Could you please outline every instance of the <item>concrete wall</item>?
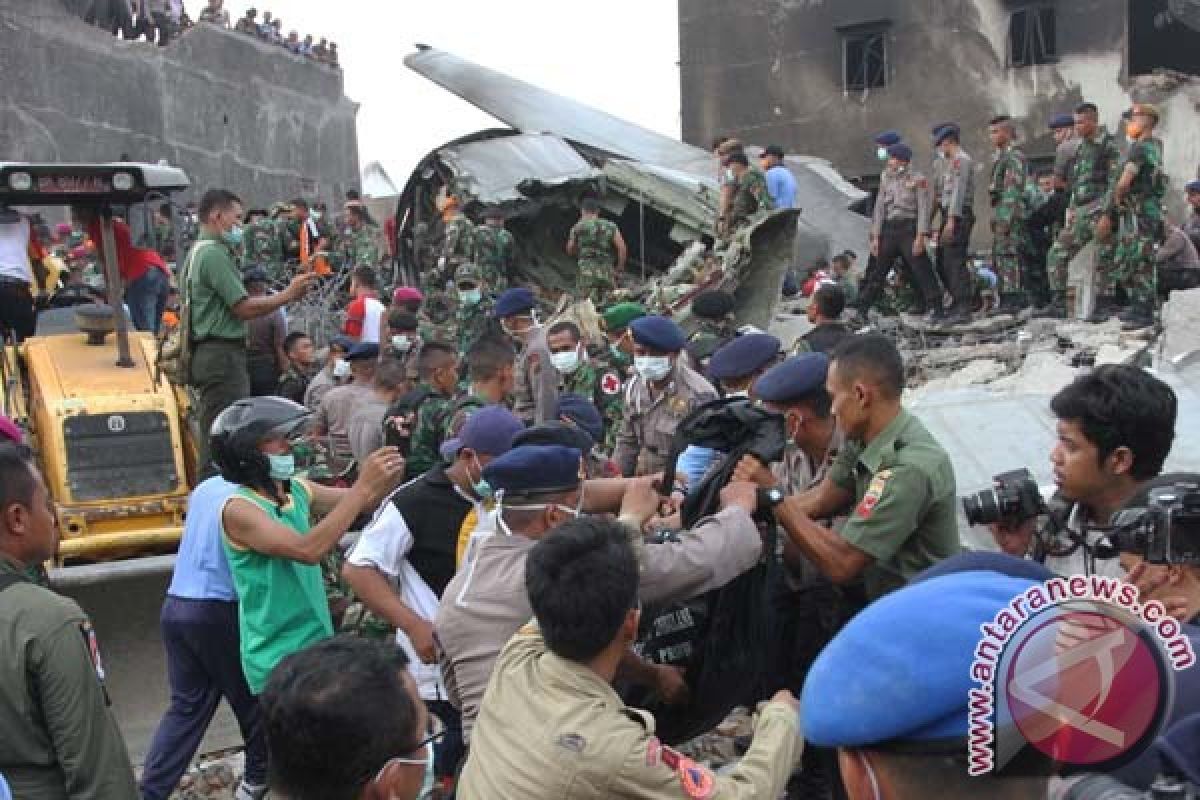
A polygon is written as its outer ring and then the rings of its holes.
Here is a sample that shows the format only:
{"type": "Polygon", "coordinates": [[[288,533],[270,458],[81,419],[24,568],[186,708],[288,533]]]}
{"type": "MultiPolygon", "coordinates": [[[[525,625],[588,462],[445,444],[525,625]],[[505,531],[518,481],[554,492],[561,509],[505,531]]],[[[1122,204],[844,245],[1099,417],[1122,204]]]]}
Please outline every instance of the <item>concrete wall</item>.
{"type": "Polygon", "coordinates": [[[138,161],[166,160],[186,170],[198,194],[210,186],[226,186],[256,205],[300,195],[334,201],[359,182],[355,104],[344,96],[341,73],[235,33],[202,24],[165,48],[122,41],[69,15],[59,0],[0,0],[0,160],[116,161],[122,153],[138,161]]]}
{"type": "MultiPolygon", "coordinates": [[[[1059,63],[1018,69],[1005,67],[1009,16],[1022,3],[1004,0],[679,0],[683,139],[706,148],[716,134],[729,134],[756,144],[778,143],[794,152],[826,157],[847,176],[878,175],[871,134],[891,127],[902,132],[915,151],[914,163],[925,170],[933,157],[929,130],[934,123],[956,121],[964,128],[964,146],[982,168],[977,186],[986,185],[989,150],[986,121],[1001,112],[1018,118],[1022,146],[1030,156],[1052,156],[1054,143],[1044,123],[1054,112],[1070,110],[1085,98],[1100,105],[1103,123],[1115,131],[1121,112],[1135,100],[1159,102],[1165,118],[1160,129],[1176,208],[1182,208],[1182,185],[1195,176],[1200,157],[1200,83],[1194,78],[1155,76],[1129,79],[1125,66],[1127,0],[1073,0],[1056,2],[1059,63]],[[841,27],[890,20],[887,38],[888,86],[863,92],[843,91],[841,27]]],[[[982,188],[977,188],[977,211],[987,203],[982,188]]],[[[986,213],[976,231],[986,231],[986,213]]]]}

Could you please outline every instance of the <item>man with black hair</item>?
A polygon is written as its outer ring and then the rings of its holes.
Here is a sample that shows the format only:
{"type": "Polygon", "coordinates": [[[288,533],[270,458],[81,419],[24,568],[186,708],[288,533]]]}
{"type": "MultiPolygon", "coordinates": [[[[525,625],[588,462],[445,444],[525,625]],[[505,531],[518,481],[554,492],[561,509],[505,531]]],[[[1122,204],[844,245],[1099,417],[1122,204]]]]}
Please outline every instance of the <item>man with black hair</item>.
{"type": "Polygon", "coordinates": [[[725,238],[730,238],[741,228],[748,224],[751,217],[761,212],[772,210],[776,207],[768,188],[767,178],[760,169],[750,166],[748,159],[743,151],[731,155],[728,160],[729,166],[736,181],[730,206],[728,231],[725,238]]]}
{"type": "Polygon", "coordinates": [[[188,381],[196,393],[198,422],[203,433],[198,461],[201,470],[207,469],[209,459],[207,434],[217,416],[228,406],[251,393],[247,361],[247,321],[269,315],[304,296],[315,278],[310,274],[297,274],[285,290],[252,298],[244,286],[236,258],[242,239],[242,202],[235,194],[223,189],[210,189],[202,197],[199,208],[201,231],[181,270],[182,301],[190,307],[190,328],[191,360],[188,381]]]}
{"type": "Polygon", "coordinates": [[[315,351],[311,338],[303,331],[293,331],[284,338],[283,349],[287,362],[287,368],[279,380],[278,389],[273,393],[303,404],[307,388],[316,370],[315,351]]]}
{"type": "Polygon", "coordinates": [[[85,614],[75,602],[27,580],[27,570],[56,556],[59,533],[54,503],[27,447],[3,441],[0,445],[0,638],[5,644],[0,649],[0,768],[15,797],[32,800],[125,800],[138,796],[130,761],[108,698],[95,633],[85,614]]]}
{"type": "Polygon", "coordinates": [[[360,204],[348,204],[345,208],[345,220],[348,230],[340,239],[339,246],[341,262],[344,266],[378,268],[383,260],[384,247],[379,228],[372,219],[366,207],[360,204]]]}
{"type": "Polygon", "coordinates": [[[347,307],[343,333],[358,341],[379,344],[385,323],[384,316],[385,309],[379,298],[379,279],[375,269],[370,266],[360,265],[353,270],[349,289],[353,300],[347,307]]]}
{"type": "Polygon", "coordinates": [[[956,518],[955,476],[949,457],[921,422],[902,407],[901,398],[905,383],[904,363],[894,344],[885,336],[875,334],[850,337],[834,352],[826,381],[834,416],[847,441],[823,481],[807,493],[775,499],[775,517],[804,556],[834,583],[845,584],[862,576],[869,601],[901,586],[922,569],[960,550],[956,518]],[[848,519],[839,532],[814,522],[852,509],[848,519]]]}
{"type": "Polygon", "coordinates": [[[272,795],[294,800],[416,800],[427,797],[432,787],[432,746],[429,741],[429,716],[406,669],[408,659],[403,651],[371,641],[343,636],[321,642],[284,658],[273,672],[261,698],[270,760],[270,788],[272,795]]]}
{"type": "Polygon", "coordinates": [[[468,387],[466,392],[458,394],[443,415],[441,436],[443,441],[456,437],[470,415],[479,409],[489,405],[507,405],[513,395],[515,384],[516,350],[505,340],[495,336],[485,336],[474,343],[466,354],[468,387]]]}
{"type": "Polygon", "coordinates": [[[992,532],[1001,550],[1012,555],[1031,556],[1059,574],[1101,574],[1121,578],[1126,573],[1117,559],[1096,559],[1092,549],[1103,535],[1094,528],[1107,526],[1114,514],[1127,504],[1141,483],[1158,475],[1170,451],[1175,433],[1177,402],[1173,389],[1141,368],[1125,365],[1104,365],[1080,376],[1051,399],[1051,408],[1057,419],[1057,441],[1050,455],[1058,495],[1073,504],[1063,532],[1037,537],[1038,519],[1027,520],[1018,525],[1003,523],[992,525],[992,532]]]}
{"type": "Polygon", "coordinates": [[[854,259],[848,250],[847,252],[836,255],[832,258],[830,267],[832,280],[842,289],[845,296],[845,302],[847,306],[853,306],[857,300],[858,285],[856,277],[853,273],[853,265],[854,259]]]}
{"type": "Polygon", "coordinates": [[[951,322],[964,322],[969,319],[972,291],[972,285],[966,264],[967,252],[975,220],[973,209],[974,197],[974,161],[960,145],[961,132],[958,125],[952,124],[936,130],[932,144],[943,158],[934,182],[934,209],[940,213],[940,225],[935,230],[936,251],[935,258],[938,275],[953,298],[951,322]]]}
{"type": "Polygon", "coordinates": [[[841,287],[832,283],[820,283],[811,298],[806,313],[808,320],[814,327],[800,338],[809,351],[827,353],[831,352],[852,333],[840,320],[846,304],[846,297],[841,287]]]}
{"type": "Polygon", "coordinates": [[[355,343],[350,338],[340,334],[333,337],[324,352],[324,364],[312,377],[305,391],[304,405],[314,411],[318,409],[325,396],[335,387],[343,385],[350,377],[350,363],[344,359],[355,343]]]}
{"type": "Polygon", "coordinates": [[[319,251],[327,250],[329,243],[315,217],[310,211],[308,201],[303,198],[295,198],[290,203],[289,217],[284,229],[284,254],[289,260],[300,263],[301,272],[306,272],[311,266],[313,256],[319,251]]]}
{"type": "Polygon", "coordinates": [[[476,228],[475,232],[473,261],[480,270],[482,279],[490,294],[496,295],[508,288],[509,282],[513,275],[515,246],[513,236],[505,227],[505,211],[499,206],[493,205],[486,208],[483,215],[484,224],[476,228]]]}
{"type": "Polygon", "coordinates": [[[571,229],[566,246],[566,254],[578,259],[578,275],[577,292],[580,299],[590,298],[598,306],[604,305],[609,292],[616,288],[619,282],[618,276],[624,272],[627,255],[626,244],[616,224],[601,217],[599,201],[593,197],[587,197],[582,201],[580,219],[571,229]]]}
{"type": "MultiPolygon", "coordinates": [[[[445,419],[457,391],[459,368],[459,358],[456,348],[445,343],[433,341],[424,344],[418,361],[418,384],[414,391],[420,399],[404,408],[392,407],[385,416],[385,425],[390,418],[396,435],[410,440],[409,461],[409,473],[413,476],[425,473],[441,461],[439,450],[443,440],[445,419]]],[[[398,405],[406,403],[403,397],[398,405]]],[[[385,431],[385,440],[391,440],[385,431]]]]}
{"type": "Polygon", "coordinates": [[[1006,115],[998,115],[989,122],[989,136],[995,150],[989,185],[989,194],[992,210],[993,264],[1000,281],[1001,302],[999,309],[1002,313],[1015,313],[1027,306],[1026,285],[1030,245],[1027,227],[1029,208],[1025,189],[1027,169],[1025,154],[1014,144],[1016,128],[1012,118],[1006,115]]]}
{"type": "Polygon", "coordinates": [[[545,800],[621,797],[648,798],[714,797],[731,798],[778,798],[803,746],[798,729],[796,699],[784,689],[759,714],[753,743],[743,760],[727,774],[717,775],[657,741],[653,718],[648,712],[625,707],[610,685],[638,632],[640,617],[638,559],[622,524],[597,517],[568,521],[529,549],[524,583],[537,623],[521,629],[502,651],[481,710],[470,753],[457,790],[463,800],[490,797],[516,797],[545,800]],[[547,731],[543,736],[512,736],[514,729],[547,731]]]}
{"type": "MultiPolygon", "coordinates": [[[[273,395],[277,393],[280,377],[288,362],[284,347],[287,331],[287,319],[282,309],[277,309],[270,314],[250,320],[247,324],[247,367],[250,378],[250,395],[255,396],[273,395]]],[[[253,267],[243,272],[243,283],[251,299],[267,296],[269,288],[267,272],[260,267],[253,267]]]]}
{"type": "Polygon", "coordinates": [[[596,367],[590,355],[588,346],[578,325],[570,320],[561,320],[548,327],[547,342],[552,365],[560,376],[559,394],[576,394],[587,398],[607,417],[614,417],[620,414],[619,409],[609,409],[613,405],[619,405],[621,401],[620,385],[596,367]]]}

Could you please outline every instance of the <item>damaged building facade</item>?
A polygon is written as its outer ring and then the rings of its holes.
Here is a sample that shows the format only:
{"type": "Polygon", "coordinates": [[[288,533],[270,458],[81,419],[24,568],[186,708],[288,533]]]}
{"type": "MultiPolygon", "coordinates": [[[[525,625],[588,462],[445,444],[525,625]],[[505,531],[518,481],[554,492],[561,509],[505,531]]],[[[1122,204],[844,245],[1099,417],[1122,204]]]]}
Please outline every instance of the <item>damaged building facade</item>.
{"type": "MultiPolygon", "coordinates": [[[[739,0],[679,0],[683,138],[706,148],[714,136],[726,134],[754,143],[777,143],[789,150],[826,158],[842,173],[869,190],[877,184],[880,168],[870,134],[896,128],[914,148],[916,165],[928,165],[932,159],[931,126],[953,120],[963,128],[963,144],[984,170],[990,150],[986,122],[996,114],[1008,113],[1018,121],[1020,142],[1035,167],[1052,164],[1054,146],[1045,122],[1056,112],[1069,111],[1084,100],[1098,104],[1105,126],[1117,131],[1120,114],[1134,102],[1156,102],[1163,115],[1159,130],[1171,184],[1170,209],[1183,211],[1182,186],[1196,177],[1200,156],[1200,4],[1199,0],[739,0]]],[[[987,245],[987,205],[982,195],[986,173],[977,182],[976,246],[987,245]]]]}

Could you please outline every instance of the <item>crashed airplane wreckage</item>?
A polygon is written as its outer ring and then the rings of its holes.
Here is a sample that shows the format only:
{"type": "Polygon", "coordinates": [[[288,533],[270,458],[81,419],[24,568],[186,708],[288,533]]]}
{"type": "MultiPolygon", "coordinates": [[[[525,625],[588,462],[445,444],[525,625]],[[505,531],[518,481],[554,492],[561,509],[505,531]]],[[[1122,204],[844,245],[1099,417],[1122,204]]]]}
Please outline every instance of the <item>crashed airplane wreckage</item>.
{"type": "Polygon", "coordinates": [[[462,196],[468,215],[477,218],[484,205],[502,206],[517,244],[516,265],[527,284],[551,291],[574,287],[576,266],[563,249],[584,195],[599,196],[603,215],[617,223],[629,248],[625,295],[672,312],[685,326],[691,297],[707,288],[735,290],[739,322],[766,328],[772,320],[786,270],[848,247],[865,251],[869,224],[866,217],[850,209],[865,196],[819,158],[792,157],[786,162],[798,181],[797,208],[763,213],[718,248],[714,235],[720,194],[712,154],[551,92],[423,45],[405,59],[407,66],[512,127],[483,130],[445,144],[422,159],[404,187],[397,210],[397,239],[401,264],[410,279],[433,268],[442,238],[442,223],[435,201],[448,188],[462,196]]]}

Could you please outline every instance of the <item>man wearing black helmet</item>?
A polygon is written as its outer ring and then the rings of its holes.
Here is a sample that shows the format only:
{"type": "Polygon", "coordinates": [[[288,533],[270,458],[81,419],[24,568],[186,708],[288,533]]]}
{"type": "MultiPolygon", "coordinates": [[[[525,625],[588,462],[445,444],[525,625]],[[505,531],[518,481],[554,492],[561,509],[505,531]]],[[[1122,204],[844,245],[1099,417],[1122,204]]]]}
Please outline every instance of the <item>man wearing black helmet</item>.
{"type": "Polygon", "coordinates": [[[252,693],[260,694],[273,667],[287,655],[334,634],[324,591],[319,564],[361,513],[374,509],[403,476],[405,462],[395,448],[382,448],[367,458],[353,487],[333,490],[296,477],[290,440],[312,416],[310,410],[281,397],[262,397],[238,401],[220,414],[212,426],[211,453],[223,477],[239,487],[225,504],[221,514],[222,545],[230,566],[239,601],[240,650],[243,670],[252,693]],[[314,515],[322,521],[312,526],[314,515]]]}

